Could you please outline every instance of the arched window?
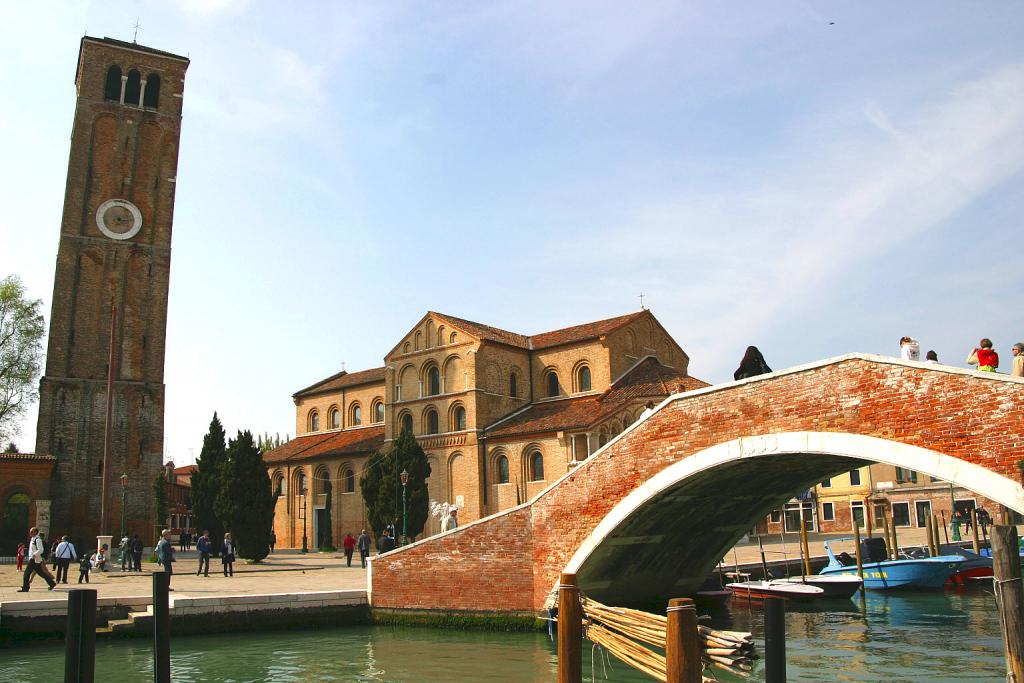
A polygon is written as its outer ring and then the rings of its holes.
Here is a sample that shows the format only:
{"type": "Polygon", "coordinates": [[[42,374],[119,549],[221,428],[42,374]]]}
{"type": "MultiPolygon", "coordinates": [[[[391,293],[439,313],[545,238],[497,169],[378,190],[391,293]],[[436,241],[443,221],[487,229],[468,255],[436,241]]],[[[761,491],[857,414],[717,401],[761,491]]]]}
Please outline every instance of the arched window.
{"type": "Polygon", "coordinates": [[[505,455],[501,455],[496,459],[497,479],[499,484],[504,484],[509,483],[510,479],[509,472],[509,463],[508,459],[505,455]]]}
{"type": "Polygon", "coordinates": [[[307,491],[306,478],[304,471],[300,470],[297,475],[296,481],[297,487],[297,495],[306,495],[307,491]]]}
{"type": "Polygon", "coordinates": [[[428,371],[428,395],[437,395],[441,393],[440,384],[440,372],[437,366],[432,366],[428,371]]]}
{"type": "Polygon", "coordinates": [[[358,404],[354,404],[351,409],[351,425],[356,426],[361,425],[361,406],[358,404]]]}
{"type": "Polygon", "coordinates": [[[437,345],[442,347],[445,343],[445,340],[447,332],[445,327],[443,325],[438,327],[437,334],[437,345]]]}
{"type": "Polygon", "coordinates": [[[512,397],[518,397],[518,376],[516,372],[511,372],[509,380],[509,395],[512,397]]]}
{"type": "Polygon", "coordinates": [[[466,412],[463,406],[459,405],[454,409],[452,431],[465,430],[466,428],[466,412]]]}
{"type": "Polygon", "coordinates": [[[548,397],[557,397],[560,393],[560,387],[558,377],[556,372],[552,371],[546,375],[547,391],[548,397]]]}
{"type": "Polygon", "coordinates": [[[401,417],[401,426],[402,432],[409,432],[411,435],[413,432],[413,419],[411,415],[407,413],[401,417]]]}
{"type": "Polygon", "coordinates": [[[119,102],[121,91],[121,79],[122,73],[119,66],[110,66],[107,72],[104,90],[104,99],[110,101],[119,102]]]}
{"type": "Polygon", "coordinates": [[[384,410],[384,406],[383,402],[378,400],[374,403],[373,408],[373,418],[375,423],[379,423],[384,422],[385,417],[384,410]]]}
{"type": "Polygon", "coordinates": [[[535,451],[529,456],[530,478],[531,481],[544,481],[544,466],[543,455],[539,452],[535,451]]]}
{"type": "Polygon", "coordinates": [[[439,419],[437,411],[433,410],[429,410],[426,415],[427,434],[435,434],[439,433],[439,419]]]}
{"type": "Polygon", "coordinates": [[[588,366],[584,365],[579,368],[577,374],[577,379],[578,391],[583,392],[590,391],[592,386],[591,377],[591,372],[588,366]]]}
{"type": "Polygon", "coordinates": [[[309,420],[309,428],[311,432],[315,432],[319,431],[319,417],[318,412],[314,410],[310,413],[309,420]]]}
{"type": "Polygon", "coordinates": [[[355,475],[353,469],[346,468],[343,473],[342,477],[343,483],[343,491],[346,493],[355,493],[355,475]]]}
{"type": "Polygon", "coordinates": [[[598,442],[600,448],[607,444],[608,439],[608,435],[603,431],[599,434],[599,438],[598,442]]]}
{"type": "Polygon", "coordinates": [[[145,91],[143,96],[144,100],[143,104],[145,107],[158,108],[161,81],[158,75],[154,73],[150,73],[147,77],[145,91]]]}
{"type": "Polygon", "coordinates": [[[422,341],[422,332],[417,331],[414,338],[414,350],[418,351],[421,349],[422,341]]]}
{"type": "Polygon", "coordinates": [[[340,426],[340,412],[337,408],[330,410],[329,420],[331,429],[338,429],[340,426]]]}
{"type": "Polygon", "coordinates": [[[450,335],[449,342],[451,344],[455,344],[457,336],[456,332],[452,332],[450,335]]]}
{"type": "Polygon", "coordinates": [[[276,472],[274,475],[272,489],[274,496],[279,496],[283,495],[283,485],[284,477],[281,472],[276,472]]]}
{"type": "Polygon", "coordinates": [[[138,70],[133,69],[128,72],[128,76],[125,88],[125,95],[124,100],[125,104],[140,105],[141,85],[141,76],[138,70]]]}
{"type": "Polygon", "coordinates": [[[406,342],[403,347],[403,353],[407,354],[410,353],[411,349],[410,344],[409,342],[406,342]]]}

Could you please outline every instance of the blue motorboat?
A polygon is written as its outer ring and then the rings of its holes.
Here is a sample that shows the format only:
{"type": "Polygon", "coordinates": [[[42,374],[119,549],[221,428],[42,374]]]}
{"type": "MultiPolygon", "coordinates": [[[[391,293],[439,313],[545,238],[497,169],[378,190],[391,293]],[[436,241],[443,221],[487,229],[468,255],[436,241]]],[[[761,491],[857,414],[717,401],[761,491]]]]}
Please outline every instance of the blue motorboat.
{"type": "MultiPolygon", "coordinates": [[[[862,563],[864,587],[871,590],[886,590],[898,588],[919,589],[930,589],[941,588],[966,559],[959,555],[944,555],[932,557],[888,560],[884,540],[879,538],[862,540],[862,563]]],[[[824,544],[830,562],[819,572],[823,575],[857,575],[856,560],[846,553],[835,554],[827,540],[824,544]]],[[[833,542],[854,540],[850,538],[833,539],[833,542]]]]}

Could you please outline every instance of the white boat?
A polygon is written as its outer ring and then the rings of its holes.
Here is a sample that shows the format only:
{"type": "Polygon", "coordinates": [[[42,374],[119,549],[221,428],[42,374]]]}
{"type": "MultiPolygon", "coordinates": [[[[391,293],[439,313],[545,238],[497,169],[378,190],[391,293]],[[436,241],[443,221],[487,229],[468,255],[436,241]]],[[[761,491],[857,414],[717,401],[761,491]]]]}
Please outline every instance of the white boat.
{"type": "Polygon", "coordinates": [[[791,577],[775,580],[779,582],[820,587],[824,592],[823,598],[850,598],[862,587],[863,581],[857,576],[835,575],[811,575],[802,577],[791,577]]]}
{"type": "Polygon", "coordinates": [[[775,597],[798,601],[810,601],[824,596],[825,592],[822,588],[801,583],[794,583],[777,580],[766,581],[760,580],[728,583],[725,587],[733,592],[734,597],[756,600],[761,600],[771,597],[775,597]]]}

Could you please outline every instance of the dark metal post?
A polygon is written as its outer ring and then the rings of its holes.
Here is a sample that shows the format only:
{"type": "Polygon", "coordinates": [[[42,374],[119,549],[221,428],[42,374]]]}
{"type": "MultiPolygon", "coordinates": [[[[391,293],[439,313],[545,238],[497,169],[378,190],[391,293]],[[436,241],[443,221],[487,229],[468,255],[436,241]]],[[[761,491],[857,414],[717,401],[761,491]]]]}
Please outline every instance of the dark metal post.
{"type": "Polygon", "coordinates": [[[765,658],[765,683],[785,683],[786,679],[785,610],[785,600],[781,598],[766,598],[764,602],[765,658]]]}
{"type": "Polygon", "coordinates": [[[65,666],[64,683],[93,683],[95,676],[95,647],[97,591],[93,589],[72,589],[68,593],[65,657],[65,666]]]}
{"type": "Polygon", "coordinates": [[[153,573],[153,632],[154,636],[153,653],[154,666],[153,673],[154,683],[170,683],[170,657],[169,592],[170,575],[162,571],[153,573]]]}

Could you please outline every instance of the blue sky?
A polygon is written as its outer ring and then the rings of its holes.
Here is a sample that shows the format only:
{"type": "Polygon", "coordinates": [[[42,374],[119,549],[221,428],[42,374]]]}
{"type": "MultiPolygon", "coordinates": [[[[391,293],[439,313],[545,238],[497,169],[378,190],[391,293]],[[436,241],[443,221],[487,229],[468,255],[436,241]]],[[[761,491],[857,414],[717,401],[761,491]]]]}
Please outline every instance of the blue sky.
{"type": "MultiPolygon", "coordinates": [[[[139,43],[190,56],[176,199],[166,362],[166,455],[181,464],[197,453],[214,409],[229,429],[294,433],[293,392],[340,369],[372,367],[426,310],[438,310],[528,334],[636,310],[639,293],[691,357],[691,374],[715,382],[728,380],[747,344],[757,344],[775,369],[854,351],[896,354],[898,337],[910,334],[957,366],[981,336],[991,336],[1008,364],[1010,345],[1023,338],[1024,6],[1019,3],[791,3],[567,2],[327,3],[181,0],[174,2],[6,3],[0,6],[0,241],[0,274],[17,273],[49,312],[74,100],[75,61],[81,34],[129,39],[139,18],[139,43]]],[[[24,451],[34,447],[34,408],[18,440],[24,451]]]]}

